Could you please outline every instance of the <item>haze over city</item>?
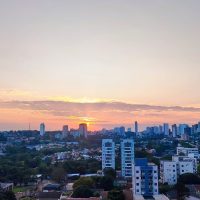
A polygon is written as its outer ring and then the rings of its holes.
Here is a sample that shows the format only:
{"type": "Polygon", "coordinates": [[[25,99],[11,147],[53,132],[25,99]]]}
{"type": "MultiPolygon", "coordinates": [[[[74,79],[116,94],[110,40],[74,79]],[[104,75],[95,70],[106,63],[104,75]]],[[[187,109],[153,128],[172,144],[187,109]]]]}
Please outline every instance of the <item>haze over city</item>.
{"type": "Polygon", "coordinates": [[[0,75],[0,130],[9,130],[28,129],[29,123],[32,129],[38,129],[40,123],[44,122],[49,130],[61,129],[63,124],[67,124],[71,127],[77,128],[79,123],[86,122],[91,130],[97,130],[122,125],[129,127],[137,120],[141,129],[145,126],[163,123],[185,123],[192,124],[199,121],[200,111],[200,94],[198,90],[200,69],[200,43],[198,39],[200,34],[200,1],[172,0],[164,1],[156,0],[152,1],[130,0],[120,1],[116,0],[106,1],[89,0],[65,1],[56,1],[50,0],[36,1],[0,1],[0,75]]]}

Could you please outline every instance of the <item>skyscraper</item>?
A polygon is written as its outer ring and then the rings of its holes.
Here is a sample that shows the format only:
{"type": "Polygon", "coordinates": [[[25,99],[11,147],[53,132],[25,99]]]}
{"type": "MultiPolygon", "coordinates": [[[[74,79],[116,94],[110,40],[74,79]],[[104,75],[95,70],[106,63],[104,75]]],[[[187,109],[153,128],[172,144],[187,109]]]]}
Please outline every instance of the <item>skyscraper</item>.
{"type": "Polygon", "coordinates": [[[121,146],[121,164],[122,176],[127,178],[132,177],[132,168],[134,161],[134,141],[130,139],[124,139],[123,141],[122,139],[121,146]]]}
{"type": "Polygon", "coordinates": [[[40,125],[40,136],[44,136],[45,132],[45,125],[46,124],[42,123],[40,125]]]}
{"type": "Polygon", "coordinates": [[[85,123],[81,123],[83,124],[79,124],[79,130],[80,136],[85,136],[83,137],[87,138],[87,124],[85,123]]]}
{"type": "Polygon", "coordinates": [[[63,138],[66,138],[68,134],[69,130],[68,129],[68,125],[64,125],[63,127],[62,134],[63,138]]]}
{"type": "Polygon", "coordinates": [[[177,137],[178,131],[177,126],[178,125],[174,124],[172,126],[172,135],[173,137],[177,137]]]}
{"type": "Polygon", "coordinates": [[[135,121],[135,135],[138,136],[138,123],[139,122],[135,121]]]}
{"type": "Polygon", "coordinates": [[[115,169],[115,144],[112,139],[103,139],[102,142],[102,170],[104,170],[106,168],[111,168],[115,169]]]}
{"type": "Polygon", "coordinates": [[[164,135],[167,136],[169,136],[169,124],[168,123],[164,123],[163,127],[164,131],[164,135]]]}
{"type": "Polygon", "coordinates": [[[178,130],[178,134],[181,136],[185,134],[185,129],[190,126],[186,125],[188,124],[179,124],[178,130]]]}

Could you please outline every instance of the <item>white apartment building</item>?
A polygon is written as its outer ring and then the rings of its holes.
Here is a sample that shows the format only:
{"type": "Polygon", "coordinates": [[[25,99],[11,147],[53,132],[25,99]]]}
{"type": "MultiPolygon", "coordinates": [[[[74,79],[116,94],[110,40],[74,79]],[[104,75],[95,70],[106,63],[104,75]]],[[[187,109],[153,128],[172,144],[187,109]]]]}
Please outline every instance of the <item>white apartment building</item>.
{"type": "Polygon", "coordinates": [[[190,155],[193,154],[195,158],[198,158],[199,157],[199,153],[198,148],[189,148],[181,147],[177,147],[177,155],[180,155],[182,152],[185,156],[189,156],[190,153],[190,155]]]}
{"type": "Polygon", "coordinates": [[[122,176],[126,178],[131,178],[132,176],[132,168],[134,161],[134,141],[130,139],[124,139],[123,141],[122,139],[121,146],[121,164],[122,176]]]}
{"type": "Polygon", "coordinates": [[[134,197],[136,195],[149,196],[158,195],[158,168],[155,164],[151,163],[148,163],[146,158],[142,158],[144,159],[135,159],[135,163],[133,166],[133,176],[132,180],[133,188],[133,193],[134,197]]]}
{"type": "Polygon", "coordinates": [[[197,173],[197,159],[195,158],[193,158],[185,156],[173,156],[172,158],[172,162],[173,161],[177,162],[177,171],[178,175],[181,175],[187,173],[197,173]]]}
{"type": "Polygon", "coordinates": [[[173,161],[161,161],[160,166],[160,173],[161,181],[164,185],[164,183],[168,183],[170,185],[175,185],[177,182],[177,162],[173,161]]]}
{"type": "Polygon", "coordinates": [[[160,166],[160,175],[161,181],[164,185],[164,183],[168,183],[169,185],[173,185],[177,183],[177,178],[181,175],[187,173],[196,173],[197,171],[197,162],[196,158],[193,158],[185,156],[173,156],[172,159],[172,161],[161,161],[160,166]]]}
{"type": "Polygon", "coordinates": [[[102,142],[102,170],[104,170],[106,168],[111,168],[115,169],[115,144],[112,139],[103,139],[102,142]]]}

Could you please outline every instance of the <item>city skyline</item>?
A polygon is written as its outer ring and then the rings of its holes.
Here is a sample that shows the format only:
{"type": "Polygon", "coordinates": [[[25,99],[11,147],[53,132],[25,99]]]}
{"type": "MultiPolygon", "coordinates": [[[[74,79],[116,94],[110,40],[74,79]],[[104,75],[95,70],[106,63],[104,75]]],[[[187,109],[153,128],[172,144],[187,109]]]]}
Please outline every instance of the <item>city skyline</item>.
{"type": "Polygon", "coordinates": [[[42,1],[15,1],[10,2],[6,1],[0,3],[0,46],[0,130],[10,130],[27,129],[29,122],[32,129],[38,129],[41,122],[46,124],[48,130],[58,130],[65,124],[77,129],[79,123],[89,123],[89,130],[98,130],[102,128],[110,128],[121,125],[132,128],[135,120],[141,127],[166,123],[172,124],[184,123],[193,124],[200,121],[200,95],[198,91],[200,52],[198,38],[200,34],[199,10],[200,2],[196,0],[192,3],[185,0],[179,1],[160,1],[156,0],[143,2],[138,0],[110,1],[60,1],[46,0],[42,1]]]}

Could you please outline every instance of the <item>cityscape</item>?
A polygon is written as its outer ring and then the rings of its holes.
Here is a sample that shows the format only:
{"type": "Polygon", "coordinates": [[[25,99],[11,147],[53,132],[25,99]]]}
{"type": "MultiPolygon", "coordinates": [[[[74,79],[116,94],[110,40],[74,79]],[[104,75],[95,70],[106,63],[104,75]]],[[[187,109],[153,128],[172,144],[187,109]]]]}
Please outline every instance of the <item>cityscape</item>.
{"type": "Polygon", "coordinates": [[[71,128],[67,125],[63,125],[62,131],[46,131],[47,124],[41,123],[38,130],[8,131],[4,131],[0,132],[1,180],[10,180],[7,182],[1,182],[1,186],[4,190],[8,191],[12,190],[16,192],[16,197],[20,199],[26,198],[39,199],[59,199],[63,200],[81,198],[109,198],[109,195],[119,196],[119,198],[128,199],[180,199],[185,197],[185,195],[192,195],[196,198],[199,199],[198,186],[200,179],[198,176],[200,170],[199,165],[200,155],[199,151],[200,139],[200,122],[191,126],[187,124],[172,124],[164,123],[161,125],[150,127],[146,127],[144,131],[140,131],[140,123],[135,121],[131,127],[127,128],[123,126],[113,128],[109,130],[105,129],[98,131],[89,131],[87,123],[80,123],[78,129],[71,128]],[[12,166],[7,166],[9,162],[14,162],[12,166]],[[21,163],[24,159],[26,163],[21,163]],[[10,170],[15,171],[10,174],[10,170]]]}
{"type": "Polygon", "coordinates": [[[87,0],[0,0],[0,7],[0,194],[0,200],[200,200],[200,94],[199,90],[200,60],[200,0],[87,0]]]}

